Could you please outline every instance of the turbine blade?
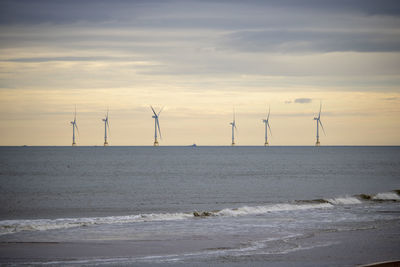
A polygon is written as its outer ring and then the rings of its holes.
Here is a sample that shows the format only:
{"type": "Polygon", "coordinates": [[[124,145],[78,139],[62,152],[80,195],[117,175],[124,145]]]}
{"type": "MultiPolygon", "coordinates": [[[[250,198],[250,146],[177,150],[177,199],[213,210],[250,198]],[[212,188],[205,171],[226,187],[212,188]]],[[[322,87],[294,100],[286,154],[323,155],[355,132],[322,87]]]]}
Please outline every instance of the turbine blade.
{"type": "Polygon", "coordinates": [[[320,118],[322,106],[322,102],[320,102],[320,109],[318,117],[318,120],[320,118]]]}
{"type": "Polygon", "coordinates": [[[269,119],[270,113],[270,106],[269,109],[267,117],[267,121],[269,119]]]}
{"type": "Polygon", "coordinates": [[[157,116],[157,115],[152,106],[150,106],[155,116],[157,116]]]}
{"type": "Polygon", "coordinates": [[[108,120],[106,121],[108,122],[106,122],[109,133],[110,133],[110,128],[108,120]]]}
{"type": "Polygon", "coordinates": [[[271,135],[272,137],[272,133],[271,128],[268,122],[267,125],[269,129],[271,135]]]}
{"type": "Polygon", "coordinates": [[[164,108],[163,106],[157,115],[158,117],[164,108]]]}
{"type": "Polygon", "coordinates": [[[76,127],[78,135],[80,134],[79,131],[78,127],[76,123],[74,123],[75,128],[76,127]]]}
{"type": "Polygon", "coordinates": [[[158,118],[156,118],[157,126],[160,137],[161,140],[162,138],[160,127],[158,118]]]}
{"type": "Polygon", "coordinates": [[[324,133],[324,135],[326,135],[324,129],[324,128],[322,124],[321,120],[318,120],[324,133]]]}

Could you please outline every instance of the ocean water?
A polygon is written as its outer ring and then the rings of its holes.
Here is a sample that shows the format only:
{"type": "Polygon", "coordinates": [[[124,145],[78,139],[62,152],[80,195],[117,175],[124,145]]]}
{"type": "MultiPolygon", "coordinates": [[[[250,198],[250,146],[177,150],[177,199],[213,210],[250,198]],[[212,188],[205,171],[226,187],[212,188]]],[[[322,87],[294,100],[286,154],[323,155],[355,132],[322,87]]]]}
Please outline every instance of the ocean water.
{"type": "Polygon", "coordinates": [[[247,259],[263,255],[280,255],[336,245],[340,241],[312,238],[321,233],[359,231],[376,227],[381,224],[395,225],[394,231],[400,234],[400,147],[156,147],[0,147],[0,263],[80,265],[185,264],[233,263],[240,259],[247,259]],[[39,248],[36,244],[56,244],[53,250],[39,248]],[[84,245],[86,249],[65,248],[69,243],[77,247],[84,245]],[[22,244],[31,244],[24,250],[18,248],[22,244]]]}

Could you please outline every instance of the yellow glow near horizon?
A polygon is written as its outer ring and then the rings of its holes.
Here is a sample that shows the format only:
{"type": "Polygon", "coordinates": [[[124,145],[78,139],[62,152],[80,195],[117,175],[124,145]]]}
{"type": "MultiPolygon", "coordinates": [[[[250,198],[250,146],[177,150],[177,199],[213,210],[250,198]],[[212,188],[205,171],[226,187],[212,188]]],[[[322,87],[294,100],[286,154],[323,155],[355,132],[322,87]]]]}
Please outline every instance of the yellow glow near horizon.
{"type": "Polygon", "coordinates": [[[235,108],[238,131],[235,142],[239,145],[263,145],[264,127],[261,120],[265,116],[267,105],[271,105],[271,114],[270,121],[273,134],[270,140],[271,145],[313,145],[315,141],[315,123],[312,118],[319,110],[319,100],[323,102],[322,119],[327,135],[320,134],[322,145],[389,145],[398,144],[400,128],[399,108],[400,94],[393,93],[343,92],[256,92],[248,93],[232,92],[228,93],[211,91],[199,93],[176,90],[156,91],[127,88],[119,88],[112,91],[105,89],[59,90],[4,90],[0,92],[2,120],[1,126],[2,138],[2,145],[69,145],[72,131],[69,123],[73,118],[74,102],[77,106],[77,119],[80,132],[78,139],[78,145],[101,145],[103,138],[103,126],[101,119],[109,106],[110,112],[110,121],[111,131],[109,139],[110,145],[152,145],[154,125],[151,116],[150,104],[158,108],[165,106],[160,118],[160,122],[163,136],[160,145],[188,145],[194,142],[200,145],[230,145],[230,128],[229,123],[232,118],[233,102],[235,108]],[[310,97],[314,100],[306,104],[294,103],[295,99],[310,97]]]}

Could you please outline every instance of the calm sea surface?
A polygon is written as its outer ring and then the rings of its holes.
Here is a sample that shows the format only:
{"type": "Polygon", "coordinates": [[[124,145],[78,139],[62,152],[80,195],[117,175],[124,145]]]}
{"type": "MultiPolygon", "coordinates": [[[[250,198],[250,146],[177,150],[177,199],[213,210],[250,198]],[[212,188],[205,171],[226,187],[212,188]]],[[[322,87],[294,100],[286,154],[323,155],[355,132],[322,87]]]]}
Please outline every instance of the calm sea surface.
{"type": "Polygon", "coordinates": [[[0,147],[0,242],[118,242],[122,241],[143,242],[178,242],[173,251],[151,250],[114,258],[90,257],[86,263],[91,264],[178,261],[213,259],[267,253],[288,253],[299,248],[308,249],[315,247],[333,245],[328,242],[308,243],[307,236],[329,229],[358,229],[378,221],[399,221],[400,197],[396,190],[400,189],[400,147],[176,147],[0,147]],[[191,244],[179,246],[187,241],[191,244]]]}

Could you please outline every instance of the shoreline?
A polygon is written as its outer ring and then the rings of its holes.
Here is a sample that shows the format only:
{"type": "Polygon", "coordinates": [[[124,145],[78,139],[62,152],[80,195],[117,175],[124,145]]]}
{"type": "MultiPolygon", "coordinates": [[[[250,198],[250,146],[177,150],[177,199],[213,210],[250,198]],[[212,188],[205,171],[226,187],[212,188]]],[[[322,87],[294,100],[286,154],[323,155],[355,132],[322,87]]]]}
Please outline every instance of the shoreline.
{"type": "Polygon", "coordinates": [[[206,266],[210,265],[221,266],[321,266],[346,266],[367,265],[379,262],[394,261],[400,259],[400,220],[371,222],[369,227],[357,230],[331,231],[325,231],[282,241],[293,246],[294,250],[283,253],[275,253],[263,254],[261,250],[253,254],[238,256],[220,253],[226,250],[236,249],[240,242],[234,238],[229,239],[213,240],[205,238],[178,240],[158,240],[83,242],[8,242],[0,243],[0,264],[31,264],[35,265],[48,264],[62,265],[66,264],[79,265],[84,264],[129,265],[133,264],[144,265],[154,265],[161,264],[165,266],[182,264],[183,265],[206,266]],[[181,257],[184,255],[195,255],[190,257],[181,257]]]}

